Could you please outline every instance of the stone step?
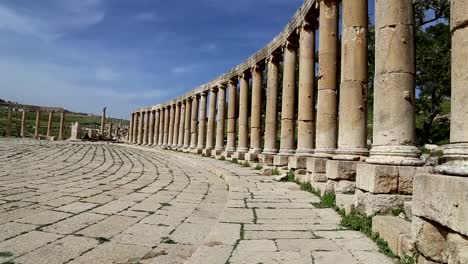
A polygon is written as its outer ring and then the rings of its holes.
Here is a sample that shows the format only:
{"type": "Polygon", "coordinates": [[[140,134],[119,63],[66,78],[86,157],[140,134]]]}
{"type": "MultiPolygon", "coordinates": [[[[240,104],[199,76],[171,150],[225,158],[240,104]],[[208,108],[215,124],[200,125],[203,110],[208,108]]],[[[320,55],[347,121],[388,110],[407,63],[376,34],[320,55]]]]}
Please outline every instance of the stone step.
{"type": "Polygon", "coordinates": [[[409,253],[412,249],[411,230],[411,222],[405,220],[401,218],[392,216],[375,216],[372,220],[372,229],[373,233],[378,233],[381,238],[387,242],[389,247],[395,255],[402,257],[409,253]]]}

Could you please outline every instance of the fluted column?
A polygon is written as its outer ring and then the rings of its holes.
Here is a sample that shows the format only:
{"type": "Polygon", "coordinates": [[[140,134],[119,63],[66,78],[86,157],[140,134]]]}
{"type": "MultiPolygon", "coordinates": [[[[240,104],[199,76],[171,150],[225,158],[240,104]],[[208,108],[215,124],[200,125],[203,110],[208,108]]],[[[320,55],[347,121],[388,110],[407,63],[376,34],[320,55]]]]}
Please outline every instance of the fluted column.
{"type": "Polygon", "coordinates": [[[254,66],[251,70],[252,78],[252,88],[251,109],[250,132],[250,153],[256,154],[260,154],[262,150],[261,145],[261,138],[260,136],[261,132],[262,110],[262,89],[264,64],[259,64],[254,66]]]}
{"type": "Polygon", "coordinates": [[[53,112],[49,112],[48,118],[47,129],[47,137],[50,137],[52,133],[51,134],[52,126],[53,116],[53,112]]]}
{"type": "Polygon", "coordinates": [[[164,130],[165,114],[165,110],[162,106],[159,110],[159,117],[160,115],[159,122],[159,134],[158,143],[158,147],[163,147],[164,141],[164,130]]]}
{"type": "Polygon", "coordinates": [[[20,135],[23,139],[26,135],[26,124],[27,110],[25,109],[23,109],[22,115],[21,126],[21,130],[20,135]]]}
{"type": "Polygon", "coordinates": [[[103,112],[101,118],[101,125],[100,132],[102,137],[105,138],[105,134],[106,118],[106,109],[108,108],[104,107],[103,110],[103,112]]]}
{"type": "Polygon", "coordinates": [[[238,140],[237,153],[244,153],[249,150],[248,145],[248,99],[249,81],[250,75],[246,72],[239,77],[240,81],[239,106],[239,119],[238,140]]]}
{"type": "Polygon", "coordinates": [[[208,92],[204,92],[201,94],[200,111],[200,118],[198,135],[197,148],[200,151],[204,149],[205,148],[206,126],[207,119],[206,115],[207,101],[208,92]]]}
{"type": "Polygon", "coordinates": [[[171,104],[173,105],[169,106],[170,110],[170,119],[169,128],[168,143],[167,147],[171,147],[173,143],[173,138],[175,119],[175,112],[176,108],[175,104],[171,104]]]}
{"type": "Polygon", "coordinates": [[[34,137],[37,139],[39,138],[40,122],[40,117],[41,113],[38,109],[36,112],[35,129],[34,137]]]}
{"type": "Polygon", "coordinates": [[[324,0],[320,2],[320,11],[319,22],[320,26],[319,35],[319,75],[318,82],[316,134],[316,138],[314,156],[321,157],[332,157],[337,145],[337,91],[338,87],[337,83],[338,59],[338,5],[339,0],[324,0]]]}
{"type": "Polygon", "coordinates": [[[65,112],[61,112],[60,120],[59,133],[58,139],[61,140],[65,139],[64,138],[65,119],[65,112]]]}
{"type": "Polygon", "coordinates": [[[297,46],[294,44],[288,41],[283,48],[284,55],[284,59],[282,100],[281,123],[281,138],[279,155],[284,156],[288,156],[295,153],[294,145],[295,129],[295,96],[296,74],[296,61],[297,46]]]}
{"type": "Polygon", "coordinates": [[[165,106],[164,117],[164,123],[163,140],[163,146],[164,148],[168,147],[169,132],[170,118],[170,113],[171,109],[170,106],[165,106]]]}
{"type": "Polygon", "coordinates": [[[143,133],[144,128],[145,116],[143,111],[140,111],[139,114],[138,135],[137,145],[138,144],[140,145],[143,144],[143,140],[144,132],[143,133]]]}
{"type": "Polygon", "coordinates": [[[226,86],[225,84],[222,84],[218,85],[218,98],[217,117],[216,138],[216,143],[215,147],[216,155],[219,155],[223,150],[224,152],[224,142],[225,120],[226,112],[225,114],[226,102],[226,86]]]}
{"type": "Polygon", "coordinates": [[[376,1],[376,48],[374,98],[373,144],[369,157],[366,162],[376,164],[403,165],[418,165],[424,163],[419,159],[420,151],[414,146],[415,142],[415,62],[414,13],[412,0],[389,0],[387,1],[376,1]]]}
{"type": "Polygon", "coordinates": [[[13,108],[9,107],[8,110],[7,122],[6,131],[6,136],[11,136],[12,120],[13,112],[13,108]]]}
{"type": "Polygon", "coordinates": [[[154,126],[153,144],[153,146],[158,146],[159,142],[159,138],[160,116],[160,110],[158,109],[157,108],[154,112],[155,117],[154,126]]]}
{"type": "Polygon", "coordinates": [[[139,120],[139,116],[138,112],[134,112],[133,114],[134,116],[133,133],[132,142],[133,144],[137,144],[138,142],[138,132],[139,120]]]}
{"type": "Polygon", "coordinates": [[[156,111],[152,110],[148,113],[150,113],[149,132],[148,139],[148,145],[151,146],[154,144],[154,140],[155,124],[155,112],[156,111]]]}
{"type": "Polygon", "coordinates": [[[179,129],[180,120],[181,104],[182,103],[178,102],[175,104],[176,110],[175,112],[174,123],[173,137],[172,144],[172,148],[177,148],[178,143],[179,129]]]}
{"type": "MultiPolygon", "coordinates": [[[[232,79],[228,82],[229,96],[228,112],[227,121],[227,145],[226,150],[227,152],[232,152],[236,151],[236,128],[237,94],[237,80],[232,79]]],[[[228,154],[229,157],[231,153],[228,154]]]]}
{"type": "Polygon", "coordinates": [[[313,153],[315,145],[315,125],[314,114],[315,110],[314,101],[315,64],[315,25],[304,21],[299,30],[299,64],[298,115],[298,134],[296,155],[301,156],[306,156],[313,153]]]}
{"type": "Polygon", "coordinates": [[[265,141],[263,153],[266,154],[276,154],[278,150],[277,149],[277,129],[278,107],[278,102],[279,76],[279,59],[277,55],[271,55],[267,60],[268,67],[267,86],[267,91],[265,123],[265,134],[264,132],[265,141]]]}
{"type": "Polygon", "coordinates": [[[185,130],[184,132],[185,124],[186,106],[186,102],[185,100],[181,102],[181,109],[179,127],[178,144],[177,146],[179,149],[183,147],[184,142],[184,138],[185,130]]]}
{"type": "Polygon", "coordinates": [[[198,127],[199,99],[199,95],[194,95],[191,107],[192,114],[191,112],[191,132],[190,149],[194,150],[197,146],[198,132],[198,127]]]}
{"type": "Polygon", "coordinates": [[[187,99],[186,100],[185,119],[184,124],[185,122],[184,133],[184,143],[183,148],[186,149],[190,147],[191,135],[191,123],[192,103],[192,98],[189,98],[187,99]]]}
{"type": "Polygon", "coordinates": [[[144,126],[143,141],[143,145],[147,145],[148,144],[149,136],[149,124],[150,118],[149,113],[150,113],[149,111],[145,111],[144,114],[145,119],[144,122],[144,126]]]}
{"type": "Polygon", "coordinates": [[[214,129],[215,121],[215,117],[216,105],[218,89],[214,87],[210,91],[210,99],[209,110],[208,121],[207,134],[206,145],[205,149],[208,150],[212,150],[214,147],[214,134],[215,130],[214,129]]]}

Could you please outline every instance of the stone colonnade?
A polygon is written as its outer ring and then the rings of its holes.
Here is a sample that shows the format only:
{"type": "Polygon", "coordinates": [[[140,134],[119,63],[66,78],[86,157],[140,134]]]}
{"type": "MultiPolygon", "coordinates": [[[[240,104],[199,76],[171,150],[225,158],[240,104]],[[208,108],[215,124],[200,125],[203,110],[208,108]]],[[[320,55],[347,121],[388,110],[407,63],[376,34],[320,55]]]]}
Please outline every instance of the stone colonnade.
{"type": "MultiPolygon", "coordinates": [[[[274,166],[294,171],[297,180],[308,183],[323,193],[335,193],[337,205],[349,211],[357,210],[368,215],[383,214],[412,200],[415,219],[413,225],[422,230],[427,226],[453,236],[440,238],[447,244],[467,240],[468,226],[466,193],[468,189],[468,63],[468,3],[463,0],[451,0],[452,62],[452,107],[450,144],[445,148],[443,163],[435,168],[424,166],[415,143],[415,58],[414,13],[412,0],[377,0],[375,4],[376,40],[374,99],[373,142],[368,147],[367,118],[368,56],[367,51],[368,17],[368,1],[306,0],[284,31],[269,44],[242,64],[216,79],[166,104],[136,110],[132,115],[132,129],[129,138],[129,143],[152,145],[143,139],[149,129],[159,140],[157,146],[210,156],[258,162],[264,166],[274,166]],[[155,116],[159,122],[150,122],[143,117],[149,114],[155,116]],[[343,10],[341,21],[339,16],[340,4],[343,10]],[[341,33],[341,48],[338,41],[341,33]]],[[[417,247],[422,263],[427,260],[447,263],[445,259],[440,260],[422,247],[417,247]]],[[[416,235],[416,240],[424,242],[428,237],[421,237],[422,232],[416,235]]],[[[453,252],[444,256],[461,257],[453,252]]]]}

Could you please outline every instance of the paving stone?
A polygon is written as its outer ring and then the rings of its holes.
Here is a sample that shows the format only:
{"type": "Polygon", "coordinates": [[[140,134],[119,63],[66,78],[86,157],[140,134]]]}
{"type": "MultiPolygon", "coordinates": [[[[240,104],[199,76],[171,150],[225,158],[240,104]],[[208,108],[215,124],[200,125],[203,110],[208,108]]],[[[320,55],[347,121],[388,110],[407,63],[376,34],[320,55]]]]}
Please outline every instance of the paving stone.
{"type": "Polygon", "coordinates": [[[101,245],[70,262],[70,264],[83,264],[96,263],[103,264],[126,263],[137,263],[139,259],[151,251],[151,248],[140,246],[123,244],[119,243],[112,242],[108,242],[101,245]]]}
{"type": "Polygon", "coordinates": [[[7,223],[5,223],[0,225],[0,241],[2,241],[6,239],[35,229],[37,226],[29,224],[26,224],[11,222],[7,223]]]}
{"type": "Polygon", "coordinates": [[[75,202],[58,208],[56,210],[73,213],[80,213],[91,209],[98,206],[97,204],[88,203],[80,202],[75,202]]]}
{"type": "Polygon", "coordinates": [[[0,262],[5,262],[12,259],[12,258],[17,257],[34,250],[49,243],[61,238],[63,236],[44,232],[34,231],[28,233],[0,242],[0,248],[2,252],[8,252],[12,253],[13,257],[0,257],[0,262]]]}
{"type": "Polygon", "coordinates": [[[72,214],[67,213],[48,210],[47,210],[37,214],[23,218],[16,220],[16,222],[31,224],[40,225],[45,225],[57,222],[68,217],[72,215],[72,214]]]}
{"type": "Polygon", "coordinates": [[[94,224],[102,220],[108,216],[91,213],[89,212],[85,212],[69,218],[59,222],[43,228],[44,231],[61,234],[70,234],[94,224]]]}
{"type": "Polygon", "coordinates": [[[137,219],[129,217],[113,215],[108,218],[85,229],[80,231],[79,234],[91,237],[99,237],[110,238],[123,231],[131,226],[137,222],[137,219]]]}

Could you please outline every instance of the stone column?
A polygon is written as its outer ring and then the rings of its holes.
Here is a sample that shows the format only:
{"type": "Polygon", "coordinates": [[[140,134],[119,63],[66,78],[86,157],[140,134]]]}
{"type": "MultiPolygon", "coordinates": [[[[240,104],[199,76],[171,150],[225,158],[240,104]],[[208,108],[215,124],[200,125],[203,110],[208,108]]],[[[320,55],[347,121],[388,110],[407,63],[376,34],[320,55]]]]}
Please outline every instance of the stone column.
{"type": "Polygon", "coordinates": [[[175,104],[171,104],[173,105],[169,106],[170,110],[170,121],[169,128],[168,143],[167,147],[169,148],[172,147],[173,143],[174,134],[175,116],[176,106],[175,104]]]}
{"type": "Polygon", "coordinates": [[[213,87],[210,92],[210,102],[209,109],[208,122],[207,131],[206,146],[204,150],[203,151],[203,155],[206,156],[211,156],[211,152],[214,147],[214,135],[215,115],[216,107],[217,93],[218,91],[216,87],[213,87]]]}
{"type": "Polygon", "coordinates": [[[164,131],[165,113],[165,109],[162,107],[161,106],[159,113],[160,118],[159,123],[159,134],[158,143],[158,147],[162,148],[164,143],[164,131]]]}
{"type": "Polygon", "coordinates": [[[237,151],[233,154],[233,158],[240,160],[244,160],[245,154],[249,150],[248,145],[248,96],[249,82],[250,76],[248,72],[244,72],[239,78],[240,82],[239,103],[239,119],[238,138],[238,142],[237,151]]]}
{"type": "Polygon", "coordinates": [[[267,60],[268,69],[267,84],[266,112],[265,117],[265,131],[264,136],[265,140],[263,152],[259,157],[262,163],[263,164],[269,166],[273,165],[273,159],[275,154],[277,154],[277,129],[278,107],[278,102],[279,74],[279,58],[278,54],[272,54],[267,60]]]}
{"type": "Polygon", "coordinates": [[[163,148],[167,148],[169,143],[169,133],[170,117],[170,113],[171,109],[170,106],[165,106],[164,117],[164,123],[163,142],[163,148]]]}
{"type": "Polygon", "coordinates": [[[137,137],[138,139],[138,128],[139,124],[138,120],[139,116],[138,117],[138,112],[134,112],[133,115],[133,125],[132,140],[132,144],[137,144],[138,142],[137,137]]]}
{"type": "Polygon", "coordinates": [[[318,83],[316,137],[314,156],[329,158],[333,155],[337,145],[337,94],[338,48],[338,10],[339,4],[338,0],[324,0],[320,2],[320,11],[319,22],[320,26],[319,35],[319,74],[318,83]]]}
{"type": "Polygon", "coordinates": [[[40,121],[41,112],[38,110],[36,110],[36,114],[35,127],[35,131],[34,135],[35,139],[39,139],[40,121]]]}
{"type": "Polygon", "coordinates": [[[138,133],[138,138],[137,143],[138,145],[142,145],[143,144],[144,128],[145,115],[143,111],[141,111],[140,113],[139,111],[139,116],[138,133]]]}
{"type": "Polygon", "coordinates": [[[191,109],[192,113],[191,114],[191,132],[190,149],[194,151],[197,147],[197,142],[198,136],[197,131],[198,133],[198,127],[199,99],[199,95],[195,95],[192,102],[191,109]]]}
{"type": "Polygon", "coordinates": [[[152,109],[149,113],[150,118],[149,127],[148,144],[150,146],[152,146],[154,143],[155,121],[155,111],[153,110],[152,109]]]}
{"type": "Polygon", "coordinates": [[[65,139],[64,138],[65,119],[65,112],[61,112],[60,120],[59,133],[58,139],[61,140],[65,139]]]}
{"type": "Polygon", "coordinates": [[[185,118],[184,124],[185,122],[184,133],[184,143],[183,147],[184,149],[188,149],[190,147],[191,133],[191,123],[192,103],[192,98],[187,98],[189,99],[186,99],[185,118]]]}
{"type": "Polygon", "coordinates": [[[181,109],[179,127],[178,146],[177,144],[178,149],[181,149],[183,146],[184,142],[184,138],[185,130],[184,132],[185,124],[186,106],[186,102],[184,99],[181,103],[181,109]]]}
{"type": "Polygon", "coordinates": [[[204,91],[201,95],[200,112],[200,118],[198,136],[197,148],[196,153],[198,154],[202,154],[203,150],[205,147],[206,127],[207,118],[206,115],[207,101],[207,97],[208,93],[204,91]]]}
{"type": "Polygon", "coordinates": [[[106,111],[107,107],[104,107],[102,112],[101,123],[101,135],[104,139],[105,135],[105,131],[106,119],[106,111]]]}
{"type": "Polygon", "coordinates": [[[131,115],[129,124],[129,128],[127,136],[127,142],[125,143],[132,143],[133,131],[133,124],[134,116],[132,112],[131,115]]]}
{"type": "Polygon", "coordinates": [[[250,161],[254,161],[258,160],[258,155],[262,152],[261,143],[261,138],[260,136],[261,132],[262,110],[262,102],[263,76],[264,64],[258,64],[251,68],[252,79],[251,108],[250,131],[250,148],[249,152],[245,156],[245,160],[250,161]]]}
{"type": "Polygon", "coordinates": [[[11,136],[12,120],[13,112],[13,108],[9,107],[8,110],[7,122],[6,131],[6,136],[11,136]]]}
{"type": "Polygon", "coordinates": [[[289,157],[295,153],[294,145],[295,133],[295,96],[296,74],[296,59],[297,45],[289,41],[283,46],[284,59],[283,80],[281,122],[281,131],[280,150],[278,155],[274,159],[274,166],[284,166],[288,165],[289,157]]]}
{"type": "Polygon", "coordinates": [[[23,109],[22,115],[21,126],[21,130],[20,135],[22,138],[26,137],[26,124],[27,110],[25,109],[23,109]]]}
{"type": "Polygon", "coordinates": [[[159,142],[159,138],[160,124],[160,110],[158,109],[157,108],[154,112],[155,117],[154,126],[154,131],[153,146],[158,146],[159,142]]]}
{"type": "Polygon", "coordinates": [[[228,82],[229,96],[228,112],[227,121],[227,145],[226,150],[224,155],[226,158],[231,156],[236,150],[236,128],[237,94],[237,80],[232,79],[228,82]]]}
{"type": "Polygon", "coordinates": [[[145,111],[144,114],[144,124],[143,141],[143,145],[148,145],[149,135],[149,127],[150,115],[149,117],[150,112],[149,111],[145,111]]]}
{"type": "Polygon", "coordinates": [[[173,136],[172,147],[174,149],[176,149],[178,144],[179,128],[180,121],[181,103],[179,102],[178,101],[175,105],[176,109],[175,111],[173,136]]]}
{"type": "Polygon", "coordinates": [[[226,114],[225,110],[226,106],[226,86],[225,84],[222,84],[218,85],[218,94],[217,115],[216,138],[216,143],[215,148],[212,152],[212,156],[219,156],[224,151],[225,127],[225,120],[226,114]]]}
{"type": "Polygon", "coordinates": [[[53,113],[54,112],[50,111],[48,116],[47,131],[47,137],[50,137],[51,135],[52,125],[53,117],[53,113]]]}
{"type": "Polygon", "coordinates": [[[420,154],[419,150],[414,146],[415,142],[415,79],[414,12],[411,0],[376,1],[376,54],[374,96],[374,110],[373,145],[370,152],[370,158],[367,159],[367,163],[397,165],[418,165],[422,163],[419,158],[420,154]]]}

